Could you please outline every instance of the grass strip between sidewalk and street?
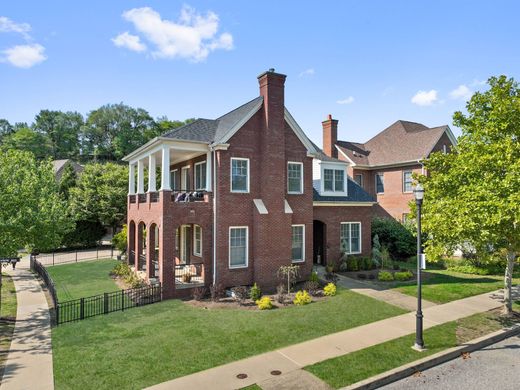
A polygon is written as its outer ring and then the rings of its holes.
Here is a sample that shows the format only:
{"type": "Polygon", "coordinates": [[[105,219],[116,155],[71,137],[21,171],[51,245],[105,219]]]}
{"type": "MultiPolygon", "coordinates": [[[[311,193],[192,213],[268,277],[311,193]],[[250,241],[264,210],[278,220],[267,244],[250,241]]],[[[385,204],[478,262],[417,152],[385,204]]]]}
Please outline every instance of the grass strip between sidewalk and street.
{"type": "MultiPolygon", "coordinates": [[[[500,316],[500,308],[492,311],[481,313],[430,328],[424,331],[424,340],[427,349],[421,353],[412,349],[415,339],[415,333],[406,336],[312,365],[304,368],[334,388],[341,388],[423,358],[453,347],[511,325],[514,321],[520,322],[519,318],[513,319],[500,316]]],[[[520,310],[520,301],[515,304],[516,311],[520,310]]]]}
{"type": "Polygon", "coordinates": [[[0,382],[3,375],[4,365],[8,355],[14,330],[17,311],[17,305],[16,290],[12,278],[6,274],[2,274],[0,324],[0,382]]]}

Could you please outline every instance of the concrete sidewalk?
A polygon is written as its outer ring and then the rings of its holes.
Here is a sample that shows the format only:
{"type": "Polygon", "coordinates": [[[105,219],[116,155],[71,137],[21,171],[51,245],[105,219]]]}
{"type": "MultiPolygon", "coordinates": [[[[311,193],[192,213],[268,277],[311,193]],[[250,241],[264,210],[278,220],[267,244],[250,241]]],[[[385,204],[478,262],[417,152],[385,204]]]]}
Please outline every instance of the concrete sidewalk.
{"type": "Polygon", "coordinates": [[[16,270],[8,270],[15,284],[17,300],[17,319],[1,385],[2,390],[16,390],[35,389],[48,390],[54,388],[50,317],[48,305],[45,296],[38,280],[30,271],[28,258],[24,258],[18,265],[16,270]]]}
{"type": "MultiPolygon", "coordinates": [[[[417,307],[417,298],[392,290],[381,287],[369,282],[363,282],[338,274],[336,274],[338,278],[337,284],[342,287],[363,295],[400,307],[407,310],[414,311],[417,307]]],[[[426,308],[435,306],[437,304],[423,299],[422,304],[423,309],[426,308]]],[[[325,271],[324,267],[318,267],[317,270],[319,276],[323,279],[325,271]]]]}
{"type": "MultiPolygon", "coordinates": [[[[155,390],[178,389],[238,389],[256,383],[260,385],[272,383],[274,377],[272,372],[276,370],[281,371],[282,375],[293,379],[301,374],[301,386],[292,388],[308,388],[305,384],[311,378],[306,378],[303,372],[299,374],[294,372],[306,366],[362,349],[410,334],[415,331],[415,312],[390,318],[315,339],[203,371],[156,385],[149,388],[155,390]],[[247,374],[246,379],[238,379],[237,374],[247,374]]],[[[425,329],[444,323],[456,320],[473,314],[490,310],[501,306],[500,295],[493,292],[423,309],[425,329]]],[[[280,388],[285,388],[280,384],[281,376],[277,381],[280,388]]]]}

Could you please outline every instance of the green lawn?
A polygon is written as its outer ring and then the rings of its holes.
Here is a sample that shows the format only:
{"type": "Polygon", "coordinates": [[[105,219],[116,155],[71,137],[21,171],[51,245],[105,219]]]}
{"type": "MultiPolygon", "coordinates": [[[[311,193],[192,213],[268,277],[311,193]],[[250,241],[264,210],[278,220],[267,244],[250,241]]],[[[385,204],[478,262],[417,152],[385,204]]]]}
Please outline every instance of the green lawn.
{"type": "Polygon", "coordinates": [[[0,328],[0,380],[2,379],[4,364],[8,354],[10,347],[11,340],[14,329],[17,309],[16,291],[12,280],[10,276],[6,274],[3,274],[1,297],[0,328]]]}
{"type": "Polygon", "coordinates": [[[119,288],[109,274],[110,272],[118,262],[117,260],[97,260],[92,261],[46,267],[48,272],[55,283],[59,301],[65,301],[119,290],[119,288]]]}
{"type": "MultiPolygon", "coordinates": [[[[444,303],[500,289],[504,287],[503,276],[493,275],[485,275],[487,276],[460,273],[444,270],[429,270],[424,273],[428,273],[430,277],[424,279],[422,285],[422,294],[423,298],[432,302],[440,303],[444,303]]],[[[416,296],[417,292],[416,282],[392,282],[391,286],[398,291],[408,295],[416,296]]],[[[520,284],[520,278],[513,279],[513,284],[520,284]]]]}
{"type": "MultiPolygon", "coordinates": [[[[326,382],[334,388],[341,388],[408,363],[418,360],[446,349],[460,345],[473,339],[500,329],[505,325],[511,325],[505,321],[495,312],[480,313],[457,321],[451,322],[425,330],[424,339],[427,350],[422,352],[415,351],[411,348],[415,340],[415,334],[409,335],[342,356],[324,361],[304,368],[326,382]]],[[[518,304],[515,309],[520,309],[518,304]]]]}
{"type": "Polygon", "coordinates": [[[98,389],[103,388],[138,389],[219,365],[303,341],[404,313],[401,309],[346,290],[338,289],[338,294],[334,297],[302,307],[293,306],[269,311],[230,309],[206,309],[192,306],[179,300],[172,300],[52,328],[55,384],[57,389],[98,389]]]}

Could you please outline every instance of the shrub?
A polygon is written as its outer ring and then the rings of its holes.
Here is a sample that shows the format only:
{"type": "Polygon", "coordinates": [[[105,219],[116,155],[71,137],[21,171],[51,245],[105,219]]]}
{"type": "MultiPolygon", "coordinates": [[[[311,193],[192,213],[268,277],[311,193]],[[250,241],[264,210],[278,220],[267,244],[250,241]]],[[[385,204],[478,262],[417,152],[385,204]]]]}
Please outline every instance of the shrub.
{"type": "Polygon", "coordinates": [[[273,307],[271,299],[267,296],[265,296],[260,299],[256,300],[256,302],[255,302],[260,310],[269,310],[273,307]]]}
{"type": "Polygon", "coordinates": [[[394,258],[405,258],[414,254],[416,250],[416,241],[411,231],[405,226],[398,221],[392,218],[375,218],[372,222],[372,237],[378,236],[378,239],[382,246],[386,246],[391,254],[394,258]]]}
{"type": "Polygon", "coordinates": [[[309,280],[311,282],[317,282],[317,283],[319,282],[319,278],[317,273],[316,271],[312,271],[310,275],[309,280]]]}
{"type": "Polygon", "coordinates": [[[81,220],[76,222],[75,229],[65,234],[62,240],[62,245],[68,248],[88,248],[95,247],[101,239],[105,233],[105,227],[98,221],[85,221],[81,220]]]}
{"type": "Polygon", "coordinates": [[[261,298],[262,294],[260,287],[259,288],[256,282],[255,282],[253,286],[251,288],[249,294],[251,300],[255,301],[255,302],[261,298]]]}
{"type": "Polygon", "coordinates": [[[371,270],[373,267],[373,262],[371,258],[369,257],[363,256],[358,259],[359,268],[363,270],[371,270]]]}
{"type": "Polygon", "coordinates": [[[126,277],[126,276],[131,274],[132,272],[129,265],[126,263],[120,262],[116,264],[111,272],[111,274],[119,277],[126,277]]]}
{"type": "Polygon", "coordinates": [[[360,273],[357,275],[359,279],[366,279],[367,277],[367,275],[363,273],[360,273]]]}
{"type": "Polygon", "coordinates": [[[351,271],[357,271],[359,270],[358,259],[357,257],[350,257],[347,264],[348,264],[348,270],[351,271]]]}
{"type": "Polygon", "coordinates": [[[304,290],[301,290],[297,292],[293,301],[294,304],[297,305],[305,305],[311,303],[312,299],[308,292],[304,290]]]}
{"type": "Polygon", "coordinates": [[[320,286],[318,282],[310,281],[308,281],[304,283],[303,289],[307,291],[312,295],[316,295],[317,291],[319,290],[320,286]]]}
{"type": "Polygon", "coordinates": [[[349,268],[348,264],[345,260],[345,262],[341,262],[339,268],[340,271],[343,272],[348,272],[349,268]]]}
{"type": "Polygon", "coordinates": [[[144,286],[144,281],[138,277],[135,273],[131,272],[129,274],[124,277],[124,279],[125,283],[129,285],[130,288],[139,288],[144,286]]]}
{"type": "Polygon", "coordinates": [[[122,253],[125,253],[127,248],[127,225],[125,224],[120,232],[114,235],[112,239],[112,243],[115,247],[118,250],[122,253]]]}
{"type": "Polygon", "coordinates": [[[249,296],[247,288],[243,286],[236,286],[238,287],[234,287],[230,290],[232,291],[234,295],[234,299],[241,305],[243,304],[248,297],[249,296]]]}
{"type": "Polygon", "coordinates": [[[197,301],[201,301],[204,297],[206,294],[206,288],[204,287],[198,287],[193,290],[192,295],[193,299],[197,301]]]}
{"type": "Polygon", "coordinates": [[[395,263],[394,262],[392,266],[393,270],[397,271],[401,269],[400,268],[399,264],[395,263]]]}
{"type": "Polygon", "coordinates": [[[328,283],[324,288],[324,295],[328,296],[332,296],[336,295],[337,292],[337,288],[335,284],[333,283],[328,283]]]}
{"type": "Polygon", "coordinates": [[[216,302],[221,298],[224,296],[224,290],[221,284],[211,284],[209,288],[212,301],[216,302]]]}
{"type": "Polygon", "coordinates": [[[394,279],[393,274],[390,272],[384,271],[380,271],[378,274],[378,280],[383,281],[393,281],[394,279]]]}
{"type": "MultiPolygon", "coordinates": [[[[279,284],[277,288],[276,301],[281,304],[286,305],[286,295],[285,288],[283,284],[279,284]]],[[[313,283],[309,281],[308,283],[313,283]]]]}
{"type": "Polygon", "coordinates": [[[402,272],[398,272],[394,273],[394,279],[400,281],[405,281],[409,280],[413,277],[413,273],[412,272],[407,270],[407,271],[402,272]]]}

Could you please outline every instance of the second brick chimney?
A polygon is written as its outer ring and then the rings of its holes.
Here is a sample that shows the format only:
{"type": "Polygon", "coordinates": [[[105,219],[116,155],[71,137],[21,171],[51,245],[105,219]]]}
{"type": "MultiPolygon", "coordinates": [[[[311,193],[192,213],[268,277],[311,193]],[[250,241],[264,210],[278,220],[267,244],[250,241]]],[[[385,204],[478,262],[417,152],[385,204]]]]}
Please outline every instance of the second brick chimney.
{"type": "Polygon", "coordinates": [[[338,154],[337,149],[335,145],[337,142],[337,135],[338,121],[337,119],[333,119],[331,114],[329,114],[326,120],[322,122],[323,132],[323,150],[326,155],[333,158],[338,158],[338,154]]]}

